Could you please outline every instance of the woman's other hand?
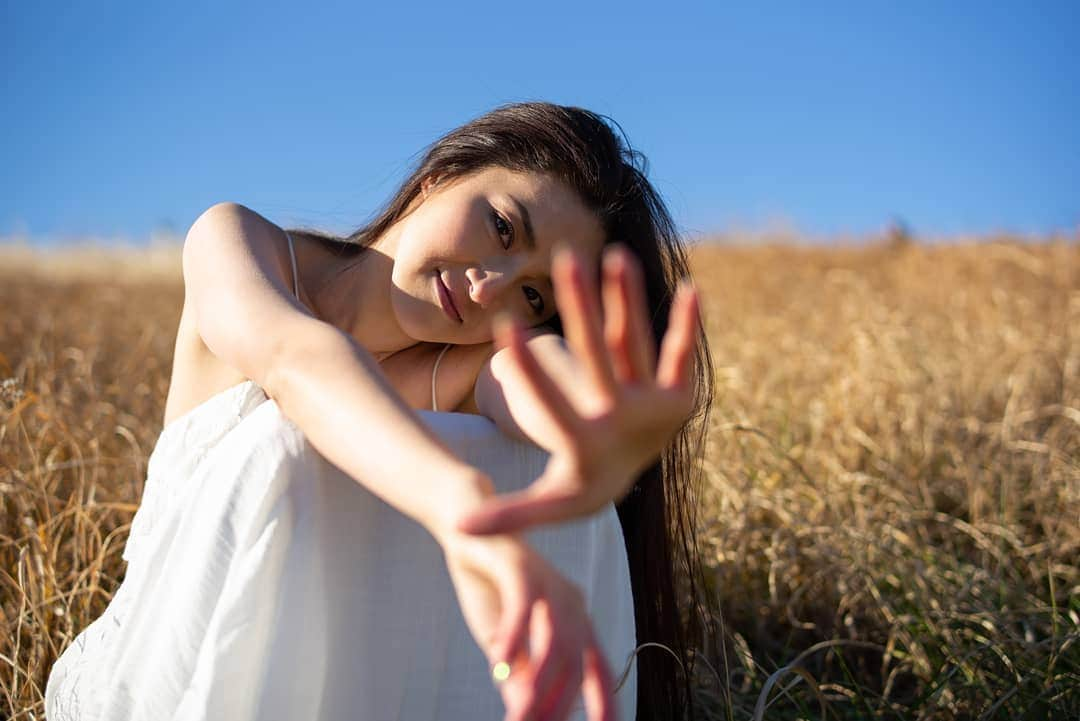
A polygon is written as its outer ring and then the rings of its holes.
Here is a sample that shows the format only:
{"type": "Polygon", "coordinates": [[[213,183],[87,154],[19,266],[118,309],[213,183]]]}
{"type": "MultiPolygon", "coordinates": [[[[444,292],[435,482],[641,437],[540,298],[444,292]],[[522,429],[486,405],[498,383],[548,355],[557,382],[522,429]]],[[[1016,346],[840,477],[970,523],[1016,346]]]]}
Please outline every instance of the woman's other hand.
{"type": "Polygon", "coordinates": [[[545,559],[514,535],[480,537],[458,534],[439,538],[463,615],[473,636],[485,654],[506,708],[506,721],[546,719],[562,721],[568,717],[577,698],[583,694],[589,721],[612,721],[617,718],[611,672],[594,636],[581,591],[557,572],[545,559]]]}
{"type": "Polygon", "coordinates": [[[593,278],[597,275],[569,249],[560,247],[552,264],[557,303],[569,348],[580,371],[572,387],[563,380],[562,386],[543,369],[524,341],[523,331],[508,321],[496,326],[496,343],[506,349],[525,390],[551,430],[542,443],[551,455],[544,473],[525,490],[488,499],[458,520],[457,529],[472,534],[507,533],[546,523],[559,522],[592,514],[608,503],[623,498],[638,475],[654,462],[693,410],[693,392],[690,381],[699,319],[697,292],[687,281],[680,284],[672,303],[667,330],[657,362],[640,264],[626,248],[616,243],[603,255],[603,318],[593,278]]]}

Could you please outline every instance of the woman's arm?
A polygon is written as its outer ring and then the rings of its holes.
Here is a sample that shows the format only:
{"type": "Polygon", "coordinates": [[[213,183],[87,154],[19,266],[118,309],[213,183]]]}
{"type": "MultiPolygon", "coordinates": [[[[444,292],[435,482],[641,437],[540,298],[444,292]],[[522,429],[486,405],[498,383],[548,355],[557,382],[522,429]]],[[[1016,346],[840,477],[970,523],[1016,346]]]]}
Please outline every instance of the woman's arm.
{"type": "Polygon", "coordinates": [[[450,529],[458,515],[494,492],[490,479],[454,455],[397,394],[370,353],[345,333],[311,316],[291,293],[291,271],[282,230],[252,211],[237,204],[225,203],[211,207],[193,224],[182,249],[186,299],[193,304],[198,331],[211,352],[260,386],[324,457],[395,508],[417,521],[439,539],[450,529]]]}

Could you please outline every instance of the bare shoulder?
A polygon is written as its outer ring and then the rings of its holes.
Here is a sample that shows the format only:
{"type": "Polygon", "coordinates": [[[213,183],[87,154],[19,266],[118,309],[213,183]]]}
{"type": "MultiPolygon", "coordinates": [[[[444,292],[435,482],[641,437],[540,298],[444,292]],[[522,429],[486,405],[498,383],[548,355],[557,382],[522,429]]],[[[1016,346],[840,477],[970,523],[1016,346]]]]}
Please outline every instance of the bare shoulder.
{"type": "MultiPolygon", "coordinates": [[[[483,415],[477,403],[477,389],[479,385],[492,382],[493,378],[492,366],[499,359],[504,360],[508,352],[504,349],[496,349],[493,343],[484,344],[483,352],[477,351],[465,359],[464,365],[468,370],[468,389],[455,411],[483,415]]],[[[533,351],[549,344],[556,344],[565,349],[565,340],[546,325],[525,330],[526,342],[533,351]]],[[[459,348],[473,348],[473,346],[462,346],[459,348]]]]}
{"type": "Polygon", "coordinates": [[[221,202],[210,207],[199,216],[188,231],[183,247],[184,281],[189,281],[191,275],[208,272],[229,273],[235,266],[220,267],[218,263],[224,260],[239,260],[254,263],[265,271],[275,272],[279,280],[284,280],[285,270],[292,270],[288,260],[284,230],[250,208],[234,202],[221,202]]]}
{"type": "Polygon", "coordinates": [[[476,380],[485,363],[496,351],[492,342],[470,345],[454,345],[447,349],[438,368],[436,391],[439,402],[439,407],[461,413],[479,413],[475,403],[474,390],[476,380]]]}
{"type": "Polygon", "coordinates": [[[185,297],[185,311],[199,338],[213,356],[245,378],[253,380],[266,390],[275,354],[315,319],[293,295],[292,267],[285,234],[282,229],[251,209],[237,203],[217,203],[203,212],[190,228],[185,239],[182,256],[185,297]]]}

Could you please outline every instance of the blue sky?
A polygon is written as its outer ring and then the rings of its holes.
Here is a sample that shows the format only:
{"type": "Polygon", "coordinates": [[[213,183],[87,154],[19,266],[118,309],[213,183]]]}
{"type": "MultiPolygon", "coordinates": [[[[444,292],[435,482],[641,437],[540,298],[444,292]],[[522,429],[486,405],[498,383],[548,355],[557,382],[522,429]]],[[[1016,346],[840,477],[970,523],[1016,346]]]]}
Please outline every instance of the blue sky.
{"type": "Polygon", "coordinates": [[[182,235],[202,210],[220,200],[240,201],[281,225],[308,224],[344,233],[361,224],[386,200],[422,148],[455,126],[503,102],[540,99],[581,106],[612,116],[650,161],[650,173],[683,232],[698,237],[725,230],[787,226],[814,238],[875,233],[897,216],[925,237],[1001,232],[1040,235],[1080,228],[1080,9],[1078,2],[900,2],[702,4],[504,3],[282,4],[185,2],[3,3],[0,74],[4,111],[0,115],[0,236],[25,235],[39,241],[83,237],[141,240],[164,230],[182,235]]]}

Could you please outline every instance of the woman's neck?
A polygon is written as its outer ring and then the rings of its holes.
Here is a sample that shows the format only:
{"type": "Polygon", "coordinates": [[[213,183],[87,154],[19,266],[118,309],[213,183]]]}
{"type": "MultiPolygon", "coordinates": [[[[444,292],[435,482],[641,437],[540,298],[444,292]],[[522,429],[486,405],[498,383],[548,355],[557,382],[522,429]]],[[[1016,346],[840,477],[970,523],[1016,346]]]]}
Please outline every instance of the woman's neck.
{"type": "Polygon", "coordinates": [[[393,258],[377,247],[368,247],[353,258],[346,260],[330,252],[320,242],[320,251],[314,260],[311,275],[301,272],[301,277],[308,276],[310,284],[309,298],[317,317],[350,335],[379,360],[417,343],[415,339],[407,336],[397,323],[391,303],[393,258]]]}

